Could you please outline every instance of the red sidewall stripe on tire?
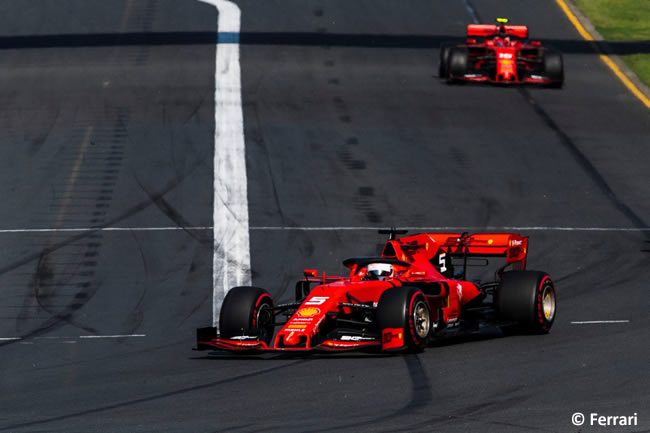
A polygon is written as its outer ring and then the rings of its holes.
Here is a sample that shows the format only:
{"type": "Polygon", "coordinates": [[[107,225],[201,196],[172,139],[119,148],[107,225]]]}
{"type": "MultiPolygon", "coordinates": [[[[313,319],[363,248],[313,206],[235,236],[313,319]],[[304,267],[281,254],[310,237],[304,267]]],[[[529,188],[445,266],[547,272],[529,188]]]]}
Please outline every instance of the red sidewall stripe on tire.
{"type": "Polygon", "coordinates": [[[539,284],[536,296],[537,313],[537,317],[538,321],[542,326],[547,327],[550,322],[545,318],[543,308],[543,297],[542,299],[544,288],[545,283],[548,279],[553,290],[553,294],[555,295],[555,289],[552,281],[548,275],[546,275],[539,284]]]}
{"type": "Polygon", "coordinates": [[[422,343],[418,337],[415,331],[415,324],[413,318],[413,305],[415,300],[418,295],[424,296],[421,291],[416,291],[412,296],[410,302],[409,309],[409,313],[408,317],[409,317],[408,323],[412,341],[418,346],[422,346],[422,343]]]}
{"type": "Polygon", "coordinates": [[[257,300],[255,304],[255,307],[253,312],[252,323],[252,328],[256,328],[257,322],[256,324],[257,318],[257,314],[259,310],[259,307],[262,302],[263,298],[269,298],[269,300],[272,306],[272,299],[270,295],[266,293],[265,293],[261,295],[260,295],[257,300]]]}

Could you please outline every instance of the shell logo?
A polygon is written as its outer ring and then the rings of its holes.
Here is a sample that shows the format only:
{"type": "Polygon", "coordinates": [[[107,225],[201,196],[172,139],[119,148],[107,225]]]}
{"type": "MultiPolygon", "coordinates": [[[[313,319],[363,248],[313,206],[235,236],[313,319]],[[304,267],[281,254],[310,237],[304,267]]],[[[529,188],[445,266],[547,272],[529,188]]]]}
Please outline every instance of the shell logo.
{"type": "Polygon", "coordinates": [[[311,317],[316,315],[320,313],[319,309],[315,307],[306,307],[308,308],[303,308],[297,312],[297,315],[301,317],[311,317]]]}
{"type": "Polygon", "coordinates": [[[493,243],[493,239],[489,239],[488,242],[488,244],[492,244],[493,243]]]}

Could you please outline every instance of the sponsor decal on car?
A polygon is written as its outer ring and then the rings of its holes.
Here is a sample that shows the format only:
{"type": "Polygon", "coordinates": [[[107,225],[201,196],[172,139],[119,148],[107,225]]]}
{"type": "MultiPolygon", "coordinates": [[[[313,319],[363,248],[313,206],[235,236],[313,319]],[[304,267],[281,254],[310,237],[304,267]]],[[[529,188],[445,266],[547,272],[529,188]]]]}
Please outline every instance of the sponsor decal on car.
{"type": "Polygon", "coordinates": [[[292,323],[296,322],[300,322],[307,323],[312,321],[313,319],[313,317],[293,317],[291,320],[292,323]]]}
{"type": "Polygon", "coordinates": [[[304,301],[304,305],[320,305],[327,301],[330,298],[327,296],[315,296],[305,302],[304,301]]]}
{"type": "Polygon", "coordinates": [[[404,346],[403,335],[403,329],[399,328],[390,328],[382,330],[382,343],[383,349],[398,349],[404,346]]]}
{"type": "Polygon", "coordinates": [[[372,341],[375,339],[371,337],[355,336],[348,335],[344,335],[340,337],[341,342],[342,341],[372,341]]]}
{"type": "Polygon", "coordinates": [[[299,310],[298,310],[296,314],[301,317],[311,317],[315,316],[320,313],[320,309],[315,307],[307,307],[299,310]]]}
{"type": "Polygon", "coordinates": [[[303,330],[308,326],[305,324],[289,324],[287,328],[291,330],[303,330]]]}

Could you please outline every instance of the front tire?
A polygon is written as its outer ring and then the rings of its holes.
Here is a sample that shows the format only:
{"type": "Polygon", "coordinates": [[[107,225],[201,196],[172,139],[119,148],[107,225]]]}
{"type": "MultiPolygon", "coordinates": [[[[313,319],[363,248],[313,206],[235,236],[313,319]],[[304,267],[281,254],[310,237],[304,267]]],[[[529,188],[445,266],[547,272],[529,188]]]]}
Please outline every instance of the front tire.
{"type": "Polygon", "coordinates": [[[557,88],[561,88],[563,84],[564,79],[563,66],[563,61],[562,56],[559,52],[553,51],[546,51],[543,58],[544,64],[544,74],[551,80],[550,87],[557,88]]]}
{"type": "Polygon", "coordinates": [[[423,294],[419,289],[412,287],[396,287],[386,290],[380,297],[378,303],[376,317],[379,330],[402,328],[404,345],[400,349],[408,349],[421,352],[428,344],[431,332],[431,315],[429,307],[423,294]]]}
{"type": "Polygon", "coordinates": [[[227,339],[238,336],[247,335],[255,335],[260,340],[269,344],[273,336],[274,328],[273,301],[271,296],[265,289],[247,286],[233,287],[227,294],[222,304],[219,321],[221,338],[227,339]]]}
{"type": "Polygon", "coordinates": [[[556,295],[553,283],[549,275],[539,271],[513,271],[504,273],[496,295],[496,307],[501,321],[514,325],[517,329],[528,333],[545,334],[550,331],[556,316],[556,295]]]}
{"type": "Polygon", "coordinates": [[[469,53],[467,48],[463,47],[454,47],[450,50],[449,57],[449,78],[454,79],[462,79],[467,72],[468,68],[469,58],[469,53]]]}

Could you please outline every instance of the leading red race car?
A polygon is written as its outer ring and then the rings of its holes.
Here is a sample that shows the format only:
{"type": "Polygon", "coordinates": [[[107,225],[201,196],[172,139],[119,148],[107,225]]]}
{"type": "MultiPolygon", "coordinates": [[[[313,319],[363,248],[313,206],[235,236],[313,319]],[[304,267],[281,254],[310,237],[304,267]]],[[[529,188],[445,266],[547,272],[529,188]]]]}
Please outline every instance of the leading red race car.
{"type": "Polygon", "coordinates": [[[553,323],[556,309],[556,295],[552,279],[544,272],[525,270],[529,238],[515,234],[493,233],[472,234],[464,233],[426,233],[396,238],[406,230],[379,230],[390,235],[379,257],[351,257],[342,263],[351,270],[348,277],[332,276],[305,269],[303,279],[296,284],[295,302],[276,305],[267,290],[255,287],[235,287],[227,293],[221,308],[218,336],[215,327],[197,329],[197,350],[222,349],[236,351],[259,351],[274,350],[287,351],[371,349],[386,351],[421,350],[435,337],[478,330],[481,325],[512,327],[531,333],[548,333],[553,323]],[[488,281],[468,280],[468,270],[475,266],[484,267],[495,260],[501,263],[488,281]]]}
{"type": "Polygon", "coordinates": [[[445,44],[441,47],[440,53],[439,74],[440,78],[453,82],[484,82],[509,84],[514,83],[528,83],[560,88],[563,84],[564,78],[562,55],[558,52],[542,46],[541,42],[528,40],[528,27],[521,25],[507,25],[508,19],[498,17],[497,24],[471,24],[467,26],[467,38],[464,44],[455,45],[445,44]]]}

